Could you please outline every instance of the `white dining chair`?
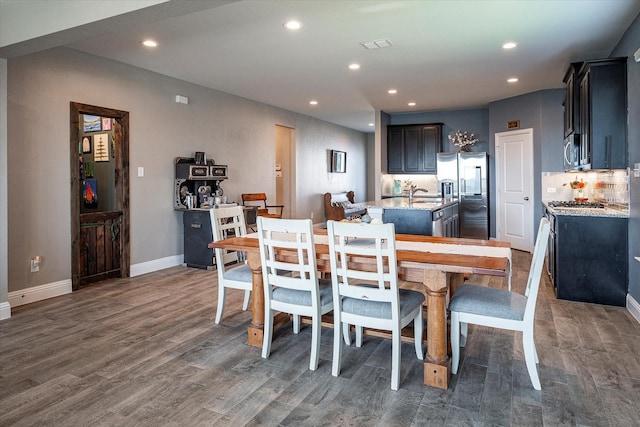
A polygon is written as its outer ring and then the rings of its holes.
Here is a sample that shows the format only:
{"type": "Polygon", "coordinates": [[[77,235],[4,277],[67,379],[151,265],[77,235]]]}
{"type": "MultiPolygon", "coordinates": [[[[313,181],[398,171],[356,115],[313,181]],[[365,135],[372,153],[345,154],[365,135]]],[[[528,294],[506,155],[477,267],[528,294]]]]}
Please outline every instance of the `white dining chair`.
{"type": "Polygon", "coordinates": [[[396,249],[395,244],[395,229],[393,224],[370,224],[329,221],[327,223],[334,306],[334,343],[332,373],[334,377],[340,374],[344,325],[356,325],[356,346],[362,346],[362,327],[392,331],[392,355],[391,390],[398,390],[400,380],[401,338],[401,329],[414,321],[415,352],[418,359],[423,361],[422,338],[423,329],[422,306],[425,299],[423,293],[398,288],[396,249]],[[358,258],[371,260],[362,262],[349,262],[358,258]]]}
{"type": "MultiPolygon", "coordinates": [[[[243,310],[247,311],[252,289],[252,276],[251,271],[244,259],[243,252],[225,250],[216,248],[215,253],[218,283],[218,298],[215,323],[220,324],[224,308],[226,288],[244,290],[243,310]]],[[[242,206],[235,206],[223,208],[210,209],[210,216],[214,241],[223,240],[232,234],[236,237],[246,236],[246,227],[242,206]]]]}
{"type": "Polygon", "coordinates": [[[296,335],[300,330],[300,316],[311,317],[312,337],[309,370],[316,370],[319,362],[319,349],[321,334],[321,316],[333,310],[333,298],[330,280],[319,279],[317,270],[315,246],[313,236],[313,225],[311,219],[279,219],[258,216],[257,221],[264,288],[265,314],[262,358],[270,357],[273,332],[273,318],[276,311],[293,314],[293,328],[296,335]],[[295,253],[295,256],[277,260],[277,254],[282,251],[295,253]]]}
{"type": "Polygon", "coordinates": [[[549,222],[545,217],[540,222],[528,278],[524,295],[511,291],[476,285],[469,284],[461,286],[452,297],[449,304],[451,320],[452,373],[456,374],[459,366],[460,346],[465,347],[469,323],[496,328],[522,332],[524,356],[529,375],[535,390],[542,390],[537,370],[538,357],[534,340],[534,316],[544,259],[550,230],[549,222]]]}

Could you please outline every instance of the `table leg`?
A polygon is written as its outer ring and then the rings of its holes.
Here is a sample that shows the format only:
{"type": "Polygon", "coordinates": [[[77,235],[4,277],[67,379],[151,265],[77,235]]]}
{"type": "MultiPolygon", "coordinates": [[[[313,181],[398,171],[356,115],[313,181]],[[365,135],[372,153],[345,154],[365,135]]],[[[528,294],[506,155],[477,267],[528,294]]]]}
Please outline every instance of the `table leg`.
{"type": "Polygon", "coordinates": [[[447,353],[447,333],[446,310],[446,298],[449,284],[450,274],[441,271],[433,270],[425,270],[423,282],[427,290],[427,352],[424,363],[424,384],[444,389],[448,388],[450,377],[450,360],[447,353]]]}
{"type": "Polygon", "coordinates": [[[263,281],[261,265],[261,261],[259,253],[251,252],[247,252],[247,261],[252,273],[252,292],[251,299],[252,321],[248,328],[248,345],[262,348],[264,329],[264,298],[263,281]]]}

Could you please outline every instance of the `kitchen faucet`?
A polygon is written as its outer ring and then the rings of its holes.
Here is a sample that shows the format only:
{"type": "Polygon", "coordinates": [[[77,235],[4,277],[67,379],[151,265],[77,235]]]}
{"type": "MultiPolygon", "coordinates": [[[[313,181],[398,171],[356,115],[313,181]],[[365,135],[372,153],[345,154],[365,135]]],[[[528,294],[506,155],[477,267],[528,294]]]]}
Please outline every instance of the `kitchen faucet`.
{"type": "Polygon", "coordinates": [[[419,191],[421,191],[427,193],[428,191],[427,189],[421,188],[417,188],[417,186],[415,185],[410,185],[409,190],[409,199],[410,203],[413,202],[414,194],[419,191]]]}

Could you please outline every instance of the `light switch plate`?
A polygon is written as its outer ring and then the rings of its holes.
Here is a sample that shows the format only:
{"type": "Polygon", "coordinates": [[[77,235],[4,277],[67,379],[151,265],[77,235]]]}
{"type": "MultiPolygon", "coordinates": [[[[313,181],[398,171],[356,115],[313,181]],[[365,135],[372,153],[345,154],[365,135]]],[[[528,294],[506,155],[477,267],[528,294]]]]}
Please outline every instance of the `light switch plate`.
{"type": "Polygon", "coordinates": [[[138,177],[144,177],[144,167],[138,167],[138,177]]]}
{"type": "Polygon", "coordinates": [[[547,193],[556,193],[556,188],[554,187],[548,187],[547,189],[547,193]]]}

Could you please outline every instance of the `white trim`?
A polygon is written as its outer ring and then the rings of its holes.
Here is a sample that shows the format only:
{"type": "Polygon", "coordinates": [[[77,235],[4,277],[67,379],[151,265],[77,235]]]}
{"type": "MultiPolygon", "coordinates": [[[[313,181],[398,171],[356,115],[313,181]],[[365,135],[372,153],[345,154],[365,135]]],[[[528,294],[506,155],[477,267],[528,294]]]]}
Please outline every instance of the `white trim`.
{"type": "Polygon", "coordinates": [[[11,305],[7,302],[2,302],[4,303],[0,303],[0,320],[10,319],[11,315],[11,305]]]}
{"type": "Polygon", "coordinates": [[[167,257],[150,261],[133,265],[130,268],[130,277],[134,277],[145,274],[168,268],[180,265],[182,264],[184,259],[184,254],[167,257]]]}
{"type": "Polygon", "coordinates": [[[627,294],[627,303],[626,307],[630,314],[640,323],[640,303],[634,299],[631,295],[632,294],[627,294]]]}
{"type": "Polygon", "coordinates": [[[8,301],[11,306],[15,307],[50,298],[67,294],[72,292],[72,285],[70,279],[60,281],[10,292],[8,294],[8,301]]]}

